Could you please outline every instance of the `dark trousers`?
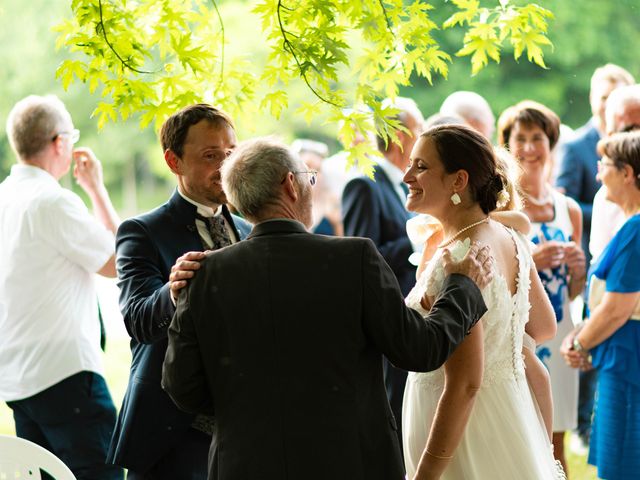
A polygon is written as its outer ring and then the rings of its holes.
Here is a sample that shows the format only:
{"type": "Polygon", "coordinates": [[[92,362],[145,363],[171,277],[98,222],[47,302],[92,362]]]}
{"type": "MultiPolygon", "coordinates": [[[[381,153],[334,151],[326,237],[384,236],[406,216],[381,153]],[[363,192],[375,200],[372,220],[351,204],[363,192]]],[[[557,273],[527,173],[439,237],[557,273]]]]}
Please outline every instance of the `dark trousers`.
{"type": "Polygon", "coordinates": [[[189,429],[182,439],[177,447],[172,450],[158,462],[148,472],[142,472],[128,471],[127,480],[207,480],[208,468],[207,464],[211,439],[212,437],[194,429],[189,429]]]}
{"type": "Polygon", "coordinates": [[[105,382],[101,376],[92,372],[84,371],[67,378],[30,398],[6,403],[13,411],[17,436],[33,442],[49,450],[62,460],[72,471],[78,480],[123,480],[124,471],[118,467],[105,464],[106,455],[116,419],[116,410],[105,382]]]}
{"type": "Polygon", "coordinates": [[[598,379],[596,368],[588,371],[580,371],[579,382],[578,411],[578,423],[577,432],[586,445],[589,445],[590,440],[595,393],[597,388],[598,379]]]}

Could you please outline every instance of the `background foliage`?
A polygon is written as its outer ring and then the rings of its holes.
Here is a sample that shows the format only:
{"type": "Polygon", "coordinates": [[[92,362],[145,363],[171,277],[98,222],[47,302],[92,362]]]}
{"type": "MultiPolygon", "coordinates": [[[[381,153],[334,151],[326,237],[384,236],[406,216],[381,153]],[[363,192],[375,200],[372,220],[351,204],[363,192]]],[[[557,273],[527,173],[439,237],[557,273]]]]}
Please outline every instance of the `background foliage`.
{"type": "Polygon", "coordinates": [[[546,36],[550,12],[534,3],[519,4],[511,0],[458,0],[426,2],[395,0],[261,0],[249,11],[260,18],[260,32],[268,47],[267,63],[260,65],[247,61],[248,56],[226,56],[225,23],[216,0],[140,0],[133,2],[118,0],[71,0],[73,16],[54,28],[59,34],[57,45],[81,55],[64,61],[56,71],[65,88],[76,80],[87,84],[90,92],[97,92],[102,97],[93,113],[101,129],[107,122],[140,114],[143,129],[154,120],[157,128],[172,112],[198,101],[205,101],[219,106],[239,121],[267,110],[278,120],[290,107],[309,124],[315,119],[328,116],[329,122],[338,124],[350,162],[357,161],[360,169],[372,175],[376,149],[368,143],[351,145],[357,131],[375,130],[388,141],[397,139],[398,120],[392,117],[397,112],[382,99],[397,97],[399,86],[409,86],[412,75],[431,81],[436,74],[446,78],[452,56],[442,50],[432,34],[438,30],[461,26],[465,33],[455,55],[471,59],[472,73],[476,74],[491,60],[499,63],[503,45],[512,45],[514,59],[524,57],[544,68],[542,47],[552,45],[546,36]],[[297,80],[307,86],[309,98],[291,106],[288,90],[297,80]],[[449,11],[450,17],[436,23],[431,13],[435,10],[449,11]]]}
{"type": "MultiPolygon", "coordinates": [[[[541,101],[555,110],[567,124],[575,128],[589,119],[588,94],[589,77],[596,67],[607,62],[619,63],[638,77],[640,73],[640,63],[633,48],[639,37],[640,0],[619,0],[613,3],[594,0],[548,0],[539,3],[556,15],[550,22],[549,36],[554,49],[545,48],[546,70],[530,63],[522,56],[519,61],[513,59],[512,48],[507,42],[499,65],[491,63],[477,75],[471,77],[471,63],[465,59],[457,59],[449,65],[446,81],[439,75],[432,75],[433,85],[413,74],[410,79],[414,86],[400,88],[399,94],[415,98],[426,117],[435,112],[447,94],[460,89],[475,90],[487,98],[497,115],[507,106],[526,97],[541,101]]],[[[96,128],[101,114],[91,117],[100,97],[76,82],[65,92],[54,73],[64,60],[78,60],[82,58],[54,48],[58,34],[51,29],[72,16],[71,2],[67,0],[31,0],[27,2],[0,0],[0,39],[5,47],[0,52],[0,122],[4,126],[8,111],[17,100],[30,93],[56,93],[67,103],[82,134],[81,144],[92,146],[104,164],[107,183],[117,207],[126,215],[157,205],[167,195],[173,184],[164,164],[153,128],[140,129],[137,121],[107,122],[101,132],[96,128]]],[[[268,41],[260,36],[261,20],[252,10],[257,2],[236,0],[218,2],[225,29],[227,59],[242,57],[260,68],[268,64],[268,41]]],[[[326,124],[326,115],[313,116],[311,125],[288,109],[276,120],[256,102],[238,124],[239,137],[276,133],[288,141],[296,137],[311,137],[328,142],[333,151],[338,150],[336,122],[326,124]]],[[[465,31],[458,28],[431,31],[445,53],[453,57],[460,49],[465,31]]],[[[289,105],[297,105],[315,101],[302,81],[291,81],[285,88],[289,105]]],[[[5,176],[14,160],[2,128],[0,132],[0,179],[5,176]]],[[[428,13],[436,24],[441,24],[457,10],[453,4],[446,3],[428,13]]],[[[347,87],[352,79],[344,72],[338,70],[338,79],[347,87]]],[[[363,41],[356,35],[348,40],[357,50],[363,41]]],[[[217,21],[215,17],[210,21],[212,31],[216,31],[217,21]]]]}
{"type": "MultiPolygon", "coordinates": [[[[100,116],[90,117],[100,97],[80,84],[72,83],[66,92],[61,85],[65,78],[55,79],[56,70],[64,60],[81,58],[54,48],[58,34],[51,29],[72,16],[71,0],[0,0],[0,105],[0,181],[5,177],[14,161],[4,131],[6,117],[14,102],[31,93],[55,93],[65,101],[82,133],[81,144],[91,146],[102,160],[107,184],[117,207],[125,217],[157,205],[167,198],[174,183],[164,164],[155,132],[151,127],[141,130],[136,119],[115,123],[108,121],[100,132],[97,127],[100,116]]],[[[497,115],[506,107],[526,97],[545,103],[559,114],[565,123],[577,128],[590,117],[588,102],[589,78],[596,67],[611,61],[623,66],[640,79],[640,62],[635,47],[640,41],[640,0],[539,0],[541,5],[554,13],[555,18],[550,20],[549,37],[555,48],[544,50],[547,69],[541,69],[522,58],[514,61],[512,47],[506,46],[499,65],[490,64],[475,76],[471,76],[471,63],[466,60],[453,62],[449,67],[447,80],[435,74],[430,85],[427,80],[411,75],[412,87],[400,87],[400,94],[414,98],[426,116],[436,112],[444,98],[456,89],[474,90],[486,97],[497,115]]],[[[225,54],[228,58],[244,56],[247,61],[260,68],[268,64],[269,44],[261,35],[261,19],[251,11],[256,2],[237,0],[220,0],[218,4],[225,24],[226,47],[225,54]]],[[[239,138],[275,133],[288,140],[298,137],[308,137],[328,142],[333,152],[338,149],[336,123],[324,124],[328,118],[318,115],[309,126],[301,118],[286,110],[278,120],[260,109],[257,102],[238,126],[239,138]]],[[[107,375],[115,400],[119,404],[126,383],[128,359],[127,339],[115,339],[107,355],[107,375]]],[[[464,32],[461,28],[432,31],[442,51],[453,57],[462,45],[464,32]]],[[[313,99],[304,83],[297,81],[286,85],[288,105],[298,105],[313,99]]],[[[573,478],[595,478],[593,472],[584,468],[584,458],[571,457],[573,478]]],[[[434,22],[441,24],[455,12],[454,5],[446,4],[429,12],[434,22]]],[[[8,408],[0,406],[0,432],[7,433],[13,429],[8,408]]],[[[354,79],[340,70],[337,77],[346,86],[354,79]]],[[[362,40],[356,36],[347,41],[356,48],[361,48],[362,40]]],[[[64,182],[74,190],[80,191],[67,177],[64,182]]],[[[215,33],[216,19],[211,18],[211,28],[215,33]]]]}

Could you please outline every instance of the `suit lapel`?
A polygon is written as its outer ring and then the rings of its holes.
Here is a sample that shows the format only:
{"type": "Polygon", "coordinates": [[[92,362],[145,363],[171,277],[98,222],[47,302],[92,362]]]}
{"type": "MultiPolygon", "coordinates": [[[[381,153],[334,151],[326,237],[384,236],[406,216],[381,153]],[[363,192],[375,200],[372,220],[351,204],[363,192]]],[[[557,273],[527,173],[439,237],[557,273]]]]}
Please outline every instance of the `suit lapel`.
{"type": "Polygon", "coordinates": [[[168,203],[168,211],[175,224],[178,233],[187,241],[184,246],[186,250],[199,251],[203,248],[201,239],[195,223],[196,206],[187,201],[180,195],[176,189],[173,194],[168,203]]]}

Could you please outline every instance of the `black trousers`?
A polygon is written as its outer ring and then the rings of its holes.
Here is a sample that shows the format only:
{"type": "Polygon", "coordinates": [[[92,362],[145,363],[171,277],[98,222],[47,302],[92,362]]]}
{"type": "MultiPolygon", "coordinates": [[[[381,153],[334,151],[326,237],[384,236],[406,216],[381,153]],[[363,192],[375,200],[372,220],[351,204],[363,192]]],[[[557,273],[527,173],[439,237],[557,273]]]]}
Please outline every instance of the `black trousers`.
{"type": "Polygon", "coordinates": [[[179,445],[162,458],[148,472],[137,472],[129,470],[127,476],[127,480],[207,480],[208,470],[208,455],[212,437],[194,429],[189,429],[181,440],[179,445]]]}
{"type": "Polygon", "coordinates": [[[121,468],[105,464],[106,455],[116,419],[116,410],[104,379],[96,373],[85,371],[71,376],[33,396],[22,400],[6,403],[13,411],[17,436],[33,442],[49,450],[62,460],[72,471],[78,480],[122,480],[125,474],[121,468]]]}

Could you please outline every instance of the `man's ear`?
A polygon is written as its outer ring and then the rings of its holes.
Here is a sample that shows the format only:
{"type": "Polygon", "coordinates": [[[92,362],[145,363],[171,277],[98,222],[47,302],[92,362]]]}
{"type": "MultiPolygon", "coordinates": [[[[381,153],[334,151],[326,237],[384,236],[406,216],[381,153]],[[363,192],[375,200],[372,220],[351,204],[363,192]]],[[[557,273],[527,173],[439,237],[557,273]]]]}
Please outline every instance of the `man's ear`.
{"type": "Polygon", "coordinates": [[[299,193],[296,187],[296,181],[295,176],[292,172],[288,172],[287,176],[283,182],[285,189],[285,194],[293,201],[297,201],[298,197],[299,197],[299,193]]]}
{"type": "Polygon", "coordinates": [[[60,155],[63,153],[64,149],[64,145],[62,139],[59,135],[56,139],[51,142],[52,144],[53,151],[54,151],[56,155],[60,155]]]}
{"type": "Polygon", "coordinates": [[[164,153],[165,162],[173,173],[177,175],[181,174],[179,161],[179,157],[171,150],[167,149],[164,153]]]}

